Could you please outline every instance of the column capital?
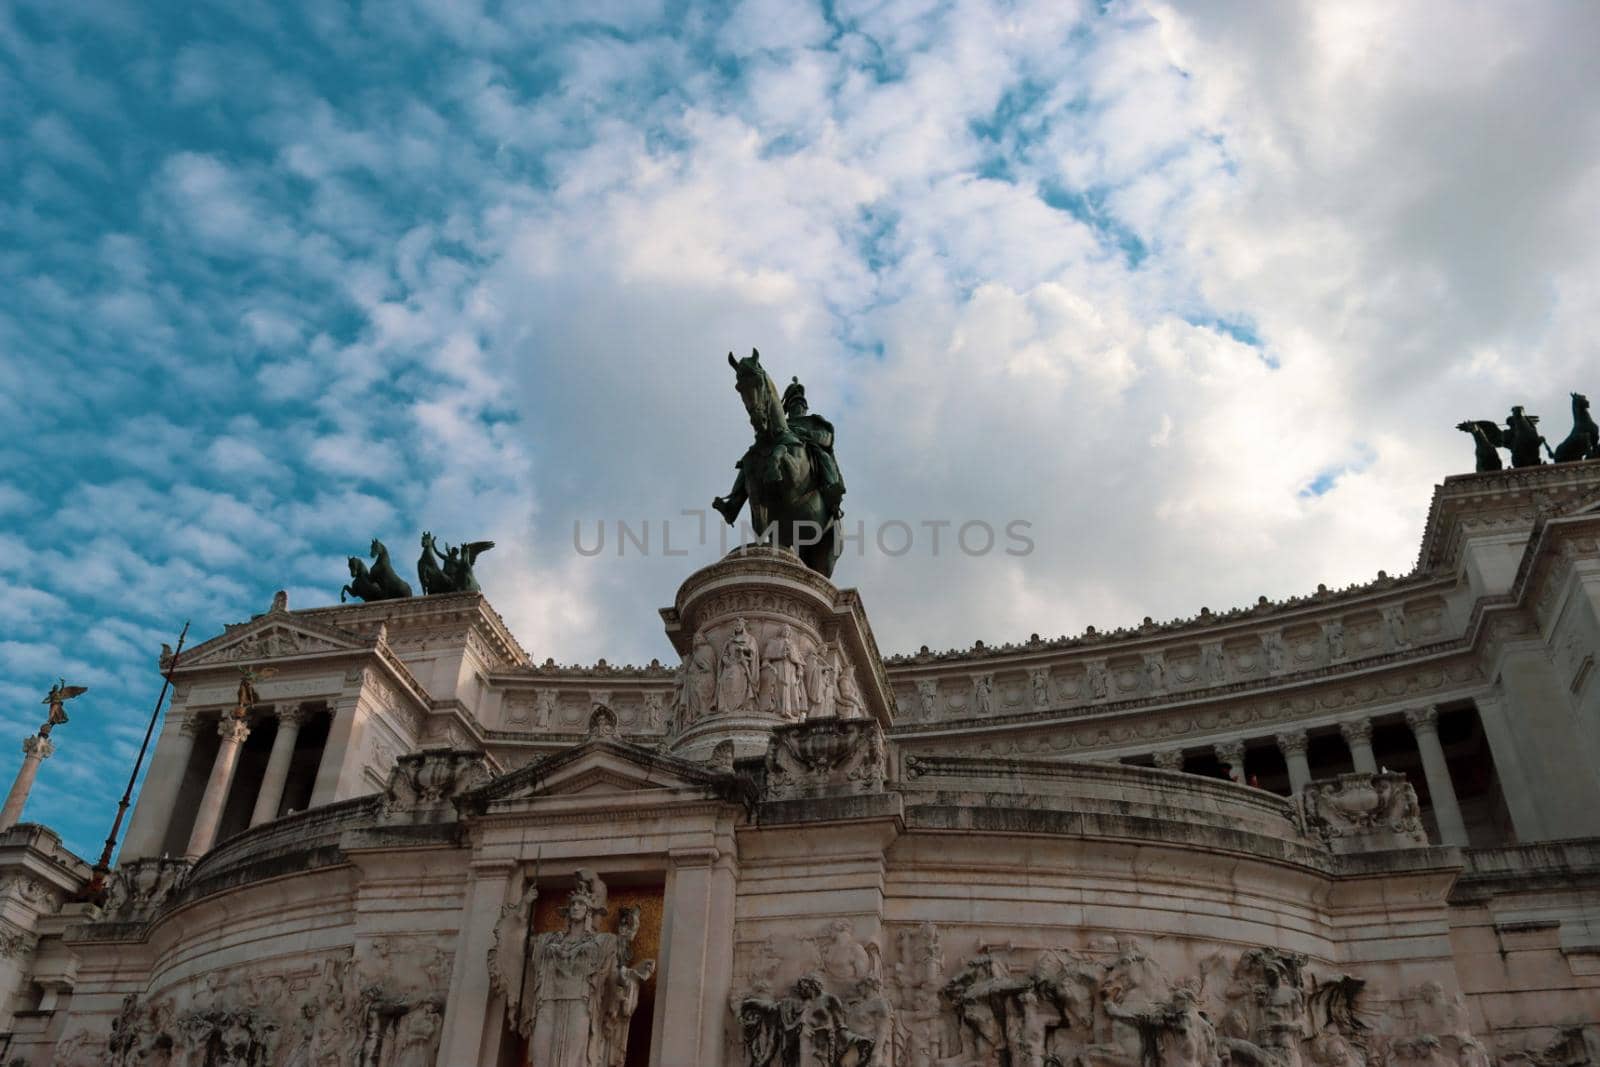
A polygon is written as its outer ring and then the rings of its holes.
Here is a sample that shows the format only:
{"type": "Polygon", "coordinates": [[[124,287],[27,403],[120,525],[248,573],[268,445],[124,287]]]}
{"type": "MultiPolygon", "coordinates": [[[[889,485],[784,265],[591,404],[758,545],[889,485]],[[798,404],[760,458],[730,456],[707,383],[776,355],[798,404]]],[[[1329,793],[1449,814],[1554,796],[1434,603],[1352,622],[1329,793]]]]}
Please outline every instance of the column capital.
{"type": "Polygon", "coordinates": [[[1372,721],[1368,719],[1359,719],[1339,723],[1340,732],[1347,744],[1370,743],[1373,727],[1372,721]]]}
{"type": "Polygon", "coordinates": [[[1414,733],[1433,732],[1437,731],[1438,709],[1436,705],[1428,705],[1423,707],[1406,710],[1404,714],[1407,723],[1414,733]]]}
{"type": "Polygon", "coordinates": [[[1308,736],[1306,730],[1292,730],[1276,734],[1275,741],[1280,750],[1286,755],[1304,755],[1308,745],[1308,736]]]}
{"type": "Polygon", "coordinates": [[[276,709],[276,717],[281,726],[288,726],[301,727],[315,715],[319,709],[314,707],[310,704],[302,702],[294,705],[279,705],[276,709]]]}
{"type": "Polygon", "coordinates": [[[232,742],[242,744],[248,737],[250,733],[250,728],[247,721],[234,718],[230,715],[225,715],[218,722],[218,733],[224,742],[232,742]]]}
{"type": "Polygon", "coordinates": [[[1218,742],[1213,747],[1217,759],[1237,771],[1242,771],[1244,762],[1245,743],[1242,739],[1238,740],[1218,742]]]}
{"type": "Polygon", "coordinates": [[[35,734],[23,739],[22,746],[25,757],[33,757],[41,760],[49,757],[54,751],[54,743],[47,737],[43,737],[35,734]]]}
{"type": "Polygon", "coordinates": [[[1184,752],[1179,749],[1168,749],[1155,752],[1153,757],[1156,768],[1180,772],[1183,768],[1185,759],[1184,752]]]}

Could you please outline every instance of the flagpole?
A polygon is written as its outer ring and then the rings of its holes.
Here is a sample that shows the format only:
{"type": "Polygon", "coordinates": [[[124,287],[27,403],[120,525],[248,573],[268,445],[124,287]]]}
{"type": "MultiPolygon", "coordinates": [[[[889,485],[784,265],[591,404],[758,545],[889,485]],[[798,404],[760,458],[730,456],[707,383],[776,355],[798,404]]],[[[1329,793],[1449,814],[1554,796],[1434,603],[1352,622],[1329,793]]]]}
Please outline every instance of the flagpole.
{"type": "Polygon", "coordinates": [[[96,898],[104,891],[106,875],[110,874],[112,857],[124,818],[131,803],[131,796],[168,692],[172,685],[172,673],[176,669],[190,623],[186,620],[178,638],[176,648],[163,673],[163,683],[126,788],[120,800],[114,822],[98,863],[94,867],[91,881],[84,891],[85,897],[96,898]]]}

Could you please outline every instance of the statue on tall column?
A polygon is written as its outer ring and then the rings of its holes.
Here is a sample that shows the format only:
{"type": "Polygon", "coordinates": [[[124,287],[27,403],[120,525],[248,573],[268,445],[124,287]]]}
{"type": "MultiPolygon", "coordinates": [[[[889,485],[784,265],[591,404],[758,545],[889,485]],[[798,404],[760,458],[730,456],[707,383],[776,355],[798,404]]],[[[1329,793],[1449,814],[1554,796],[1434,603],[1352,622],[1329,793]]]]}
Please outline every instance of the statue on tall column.
{"type": "Polygon", "coordinates": [[[630,1018],[638,1004],[640,986],[654,974],[655,961],[632,962],[632,945],[638,930],[637,909],[626,908],[619,914],[618,934],[596,931],[594,919],[607,913],[605,884],[590,870],[578,870],[576,884],[561,912],[565,930],[534,934],[527,928],[539,892],[535,881],[516,904],[503,909],[489,963],[497,987],[506,994],[516,1032],[529,1039],[529,1062],[544,1067],[619,1067],[625,1060],[630,1018]]]}
{"type": "Polygon", "coordinates": [[[755,432],[755,440],[735,466],[738,472],[728,496],[714,498],[713,506],[731,526],[748,501],[752,527],[759,536],[771,535],[777,544],[795,551],[806,566],[828,578],[843,548],[839,525],[844,487],[833,452],[834,430],[827,420],[809,413],[803,387],[794,379],[782,397],[759,361],[759,353],[753,350],[751,356],[737,361],[730,351],[727,358],[736,375],[736,385],[755,432]]]}
{"type": "Polygon", "coordinates": [[[54,727],[69,721],[64,709],[65,702],[87,692],[87,686],[67,686],[63,679],[59,679],[41,702],[48,706],[47,720],[39,729],[39,736],[47,738],[54,727]]]}

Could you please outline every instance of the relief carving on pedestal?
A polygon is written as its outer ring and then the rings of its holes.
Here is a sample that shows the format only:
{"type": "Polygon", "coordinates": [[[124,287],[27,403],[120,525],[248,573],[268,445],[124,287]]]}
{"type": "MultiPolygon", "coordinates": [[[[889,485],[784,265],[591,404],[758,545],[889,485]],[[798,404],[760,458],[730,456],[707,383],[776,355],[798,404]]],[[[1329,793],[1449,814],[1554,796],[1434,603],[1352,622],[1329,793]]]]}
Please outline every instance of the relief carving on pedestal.
{"type": "Polygon", "coordinates": [[[654,973],[655,961],[633,962],[631,949],[638,930],[638,909],[622,908],[616,934],[595,930],[595,918],[607,912],[605,884],[591,871],[581,870],[562,912],[565,930],[532,934],[528,927],[538,893],[537,883],[530,884],[520,900],[503,908],[488,961],[492,983],[506,998],[513,1028],[529,1040],[529,1061],[544,1067],[621,1067],[625,1059],[630,1019],[638,1005],[641,985],[654,973]]]}

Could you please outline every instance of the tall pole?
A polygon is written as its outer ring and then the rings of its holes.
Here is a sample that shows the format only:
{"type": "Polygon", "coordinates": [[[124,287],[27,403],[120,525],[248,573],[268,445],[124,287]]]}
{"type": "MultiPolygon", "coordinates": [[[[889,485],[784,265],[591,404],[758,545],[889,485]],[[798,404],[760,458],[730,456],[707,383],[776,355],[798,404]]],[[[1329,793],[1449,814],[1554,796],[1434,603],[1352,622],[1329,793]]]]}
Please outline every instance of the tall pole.
{"type": "Polygon", "coordinates": [[[120,800],[115,818],[99,861],[93,868],[93,877],[83,893],[87,897],[97,897],[104,891],[105,879],[111,869],[111,861],[122,823],[131,802],[131,796],[163,705],[172,683],[172,673],[176,669],[190,623],[186,620],[178,638],[176,648],[163,673],[163,683],[126,788],[120,800]]]}

